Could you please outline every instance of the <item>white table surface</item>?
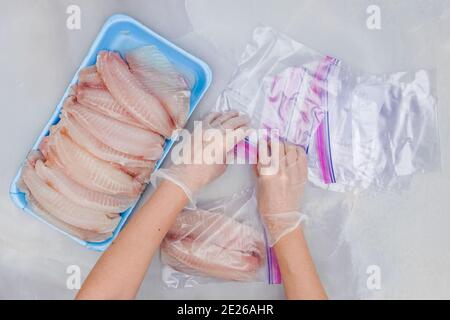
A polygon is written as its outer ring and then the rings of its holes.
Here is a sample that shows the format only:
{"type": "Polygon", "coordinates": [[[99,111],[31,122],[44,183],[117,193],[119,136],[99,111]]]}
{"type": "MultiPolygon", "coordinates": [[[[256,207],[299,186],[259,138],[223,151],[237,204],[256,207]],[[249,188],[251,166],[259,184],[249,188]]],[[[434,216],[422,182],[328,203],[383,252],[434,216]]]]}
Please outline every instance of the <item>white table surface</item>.
{"type": "MultiPolygon", "coordinates": [[[[439,120],[442,158],[442,172],[416,176],[410,189],[394,194],[344,195],[307,188],[308,204],[316,211],[312,218],[314,227],[307,231],[307,236],[321,276],[332,298],[390,299],[395,298],[450,298],[450,152],[450,5],[449,1],[431,0],[374,1],[358,0],[246,0],[242,1],[174,0],[71,0],[1,1],[0,20],[0,95],[1,99],[0,134],[1,157],[0,164],[0,298],[72,298],[76,292],[66,288],[66,267],[73,264],[81,266],[83,279],[99,257],[99,253],[90,251],[27,215],[13,205],[8,194],[9,185],[18,168],[50,115],[102,24],[108,16],[119,12],[131,15],[183,48],[207,61],[213,72],[213,85],[192,118],[196,120],[208,112],[236,66],[237,61],[254,28],[261,24],[275,27],[316,50],[338,57],[350,64],[371,72],[392,72],[405,69],[436,68],[438,73],[439,120]],[[81,7],[81,30],[67,30],[66,25],[66,8],[70,3],[81,7]],[[381,6],[382,30],[368,30],[366,8],[372,4],[381,6]],[[368,290],[366,269],[372,264],[380,267],[382,279],[380,290],[368,290]]],[[[169,290],[164,288],[161,281],[159,257],[155,257],[139,293],[140,299],[225,298],[251,299],[283,298],[282,287],[263,284],[215,284],[185,289],[169,290]]],[[[218,193],[228,194],[240,187],[251,184],[249,171],[243,168],[231,168],[221,180],[213,184],[203,195],[206,199],[218,193]]]]}

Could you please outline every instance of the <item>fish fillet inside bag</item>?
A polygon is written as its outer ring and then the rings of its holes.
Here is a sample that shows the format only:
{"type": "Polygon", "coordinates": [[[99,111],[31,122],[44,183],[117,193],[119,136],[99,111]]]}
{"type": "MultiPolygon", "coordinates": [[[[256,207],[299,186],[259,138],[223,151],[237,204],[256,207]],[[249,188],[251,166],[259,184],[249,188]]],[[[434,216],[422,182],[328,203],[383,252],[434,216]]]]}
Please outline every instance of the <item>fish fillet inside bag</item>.
{"type": "Polygon", "coordinates": [[[207,202],[199,203],[198,209],[194,210],[185,209],[179,216],[161,245],[161,257],[164,264],[163,271],[163,279],[168,287],[187,287],[203,283],[222,281],[250,281],[267,282],[267,259],[264,232],[258,218],[255,198],[253,196],[253,189],[247,189],[230,197],[207,202]]]}

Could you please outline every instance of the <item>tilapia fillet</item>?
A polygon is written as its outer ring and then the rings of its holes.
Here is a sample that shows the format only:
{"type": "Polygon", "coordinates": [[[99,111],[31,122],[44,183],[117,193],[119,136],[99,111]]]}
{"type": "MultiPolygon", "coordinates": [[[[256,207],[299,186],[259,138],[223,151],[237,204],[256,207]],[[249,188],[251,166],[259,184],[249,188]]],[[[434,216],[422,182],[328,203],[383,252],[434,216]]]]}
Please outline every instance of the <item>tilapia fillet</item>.
{"type": "Polygon", "coordinates": [[[188,237],[194,239],[198,246],[212,243],[233,250],[244,252],[248,252],[258,256],[264,256],[265,250],[264,238],[262,233],[251,226],[244,223],[239,222],[235,219],[219,212],[213,212],[205,210],[188,210],[181,213],[177,218],[167,235],[168,238],[178,239],[188,237]]]}
{"type": "Polygon", "coordinates": [[[95,157],[72,141],[64,132],[59,131],[50,136],[49,145],[48,160],[52,161],[62,167],[66,174],[74,180],[85,187],[92,190],[109,194],[116,195],[137,196],[142,190],[142,185],[126,173],[104,161],[95,157]]]}
{"type": "Polygon", "coordinates": [[[69,103],[69,100],[64,107],[64,111],[74,117],[77,122],[87,131],[104,144],[118,151],[131,155],[145,159],[151,160],[158,159],[161,155],[163,151],[162,147],[164,140],[160,135],[154,133],[128,124],[108,117],[76,103],[69,103]]]}
{"type": "Polygon", "coordinates": [[[115,101],[111,94],[104,88],[93,88],[84,86],[76,85],[73,89],[74,94],[78,103],[95,111],[103,114],[114,119],[118,120],[137,127],[146,128],[132,117],[125,108],[115,101]]]}
{"type": "Polygon", "coordinates": [[[150,181],[151,174],[153,173],[153,168],[155,164],[155,162],[153,162],[153,164],[149,166],[145,167],[141,167],[123,166],[120,168],[123,170],[133,177],[142,184],[147,183],[150,181]]]}
{"type": "Polygon", "coordinates": [[[101,76],[105,85],[108,89],[113,97],[137,120],[150,129],[166,137],[170,137],[174,128],[174,125],[167,112],[159,100],[154,95],[147,91],[131,72],[127,64],[122,59],[118,53],[107,51],[101,51],[97,58],[97,69],[101,76]]]}
{"type": "Polygon", "coordinates": [[[163,255],[163,261],[176,270],[184,273],[196,275],[206,275],[226,280],[243,281],[248,281],[255,278],[256,274],[262,263],[261,258],[248,253],[243,253],[238,251],[230,250],[214,244],[203,246],[199,249],[194,247],[192,239],[188,238],[175,241],[165,239],[162,244],[161,248],[163,255]]]}
{"type": "Polygon", "coordinates": [[[79,85],[85,86],[93,88],[105,88],[103,81],[97,70],[96,66],[95,65],[93,66],[87,67],[79,71],[78,81],[79,85]]]}
{"type": "Polygon", "coordinates": [[[74,117],[64,112],[62,113],[62,119],[58,125],[59,127],[64,128],[73,141],[98,158],[117,165],[127,167],[144,167],[153,168],[155,162],[151,160],[146,160],[141,157],[133,156],[116,150],[103,143],[92,135],[79,124],[74,117]]]}
{"type": "Polygon", "coordinates": [[[98,233],[107,233],[113,231],[117,225],[120,219],[118,215],[107,212],[89,209],[81,206],[73,202],[58,192],[43,180],[39,176],[36,172],[32,161],[28,161],[23,168],[21,177],[24,184],[38,204],[48,213],[58,219],[74,227],[98,233]]]}
{"type": "Polygon", "coordinates": [[[37,202],[29,191],[28,192],[25,186],[23,189],[27,195],[27,200],[30,207],[33,211],[35,213],[44,220],[60,229],[61,230],[82,240],[93,242],[100,242],[106,240],[112,236],[112,232],[103,233],[99,233],[92,231],[79,228],[69,224],[63,221],[58,219],[50,214],[37,202]]]}
{"type": "Polygon", "coordinates": [[[134,197],[119,196],[115,196],[108,194],[91,190],[84,187],[73,180],[64,173],[64,170],[53,164],[49,163],[45,164],[42,160],[37,160],[35,166],[35,170],[39,177],[54,189],[72,201],[79,204],[84,207],[96,210],[115,213],[119,213],[125,211],[134,201],[134,197]]]}
{"type": "Polygon", "coordinates": [[[168,112],[176,126],[180,128],[184,126],[188,116],[190,105],[190,90],[186,81],[183,76],[179,73],[165,56],[154,46],[145,46],[130,51],[126,56],[126,60],[133,74],[145,88],[149,92],[156,96],[162,103],[168,112]]]}
{"type": "Polygon", "coordinates": [[[265,254],[265,248],[262,233],[250,226],[239,222],[223,214],[201,210],[195,211],[185,211],[178,218],[166,237],[161,247],[165,263],[177,270],[188,274],[201,275],[206,275],[228,280],[245,281],[253,279],[262,265],[265,254]]]}

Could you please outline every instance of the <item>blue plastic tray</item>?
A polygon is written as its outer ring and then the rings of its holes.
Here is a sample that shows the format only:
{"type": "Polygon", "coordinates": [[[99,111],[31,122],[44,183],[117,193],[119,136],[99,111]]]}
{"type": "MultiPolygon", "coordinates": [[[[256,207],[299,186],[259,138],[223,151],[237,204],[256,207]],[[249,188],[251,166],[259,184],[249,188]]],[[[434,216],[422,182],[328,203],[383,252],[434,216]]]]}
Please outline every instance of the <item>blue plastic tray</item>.
{"type": "MultiPolygon", "coordinates": [[[[50,127],[59,121],[59,116],[64,100],[68,96],[70,86],[78,81],[78,72],[84,67],[95,64],[97,53],[101,50],[112,50],[120,52],[123,55],[128,51],[138,47],[151,44],[156,46],[176,67],[186,78],[191,85],[190,116],[210,85],[212,76],[210,68],[204,62],[181,49],[132,18],[121,14],[117,14],[110,17],[105,23],[91,47],[88,53],[66,90],[49,121],[46,125],[32,148],[34,150],[38,149],[39,144],[44,137],[48,135],[50,127]]],[[[46,222],[30,209],[25,198],[25,194],[18,189],[17,185],[21,172],[20,168],[11,185],[10,190],[10,195],[14,203],[21,209],[68,236],[74,240],[90,249],[101,251],[105,250],[108,246],[118,234],[133,211],[134,206],[130,208],[121,214],[121,220],[117,227],[113,233],[112,237],[102,242],[89,242],[82,240],[67,233],[46,222]]],[[[175,141],[167,140],[164,147],[164,151],[163,155],[156,165],[158,169],[175,141]]]]}

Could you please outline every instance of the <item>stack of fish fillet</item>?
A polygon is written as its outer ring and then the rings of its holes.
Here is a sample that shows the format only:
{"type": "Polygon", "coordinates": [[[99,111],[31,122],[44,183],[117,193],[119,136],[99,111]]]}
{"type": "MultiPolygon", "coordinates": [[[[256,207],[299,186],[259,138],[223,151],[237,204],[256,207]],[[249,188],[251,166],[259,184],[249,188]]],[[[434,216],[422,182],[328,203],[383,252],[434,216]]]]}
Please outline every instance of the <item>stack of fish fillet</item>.
{"type": "Polygon", "coordinates": [[[110,237],[120,219],[120,214],[136,202],[151,174],[155,163],[162,155],[165,138],[170,137],[174,129],[184,126],[189,110],[190,90],[185,80],[161,52],[155,46],[147,46],[130,51],[123,60],[117,52],[103,51],[98,54],[96,65],[80,70],[78,83],[71,88],[71,92],[64,103],[58,124],[52,127],[48,136],[44,138],[38,151],[31,152],[22,170],[20,188],[26,195],[28,203],[32,210],[50,223],[79,238],[90,241],[102,241],[110,237]]]}

